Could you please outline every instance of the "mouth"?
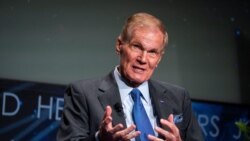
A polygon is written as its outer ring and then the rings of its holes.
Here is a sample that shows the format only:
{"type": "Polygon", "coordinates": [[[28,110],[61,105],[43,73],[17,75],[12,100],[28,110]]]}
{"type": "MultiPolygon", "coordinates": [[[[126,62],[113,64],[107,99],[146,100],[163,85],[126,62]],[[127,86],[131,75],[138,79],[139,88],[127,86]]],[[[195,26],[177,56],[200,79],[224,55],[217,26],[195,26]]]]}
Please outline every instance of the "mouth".
{"type": "Polygon", "coordinates": [[[143,73],[146,69],[143,68],[138,66],[132,66],[132,67],[134,71],[134,72],[139,73],[143,73]]]}

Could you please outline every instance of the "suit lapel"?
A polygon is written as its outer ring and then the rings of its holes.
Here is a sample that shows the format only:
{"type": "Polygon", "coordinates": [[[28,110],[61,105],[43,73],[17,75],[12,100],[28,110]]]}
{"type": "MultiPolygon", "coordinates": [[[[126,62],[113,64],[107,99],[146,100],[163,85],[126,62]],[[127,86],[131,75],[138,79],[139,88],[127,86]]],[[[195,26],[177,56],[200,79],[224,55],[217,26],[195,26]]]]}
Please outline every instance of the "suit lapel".
{"type": "MultiPolygon", "coordinates": [[[[119,123],[122,123],[126,128],[126,123],[124,114],[122,110],[116,109],[118,108],[114,105],[121,104],[121,100],[117,84],[116,83],[113,74],[113,70],[109,75],[104,78],[100,85],[99,90],[99,94],[98,98],[104,110],[107,105],[111,106],[112,107],[112,111],[113,125],[115,125],[119,123]]],[[[170,114],[173,113],[170,103],[171,99],[170,98],[169,99],[167,94],[168,90],[160,85],[159,83],[152,80],[150,80],[149,83],[149,90],[154,112],[154,116],[155,114],[157,118],[157,122],[161,127],[161,124],[159,124],[160,118],[167,119],[170,114]]],[[[167,130],[164,126],[163,128],[167,130]]]]}
{"type": "MultiPolygon", "coordinates": [[[[149,83],[149,90],[151,98],[154,111],[155,116],[156,114],[157,119],[157,123],[162,127],[159,121],[160,121],[161,118],[166,119],[167,119],[170,114],[173,113],[171,106],[169,103],[169,99],[167,94],[168,90],[160,85],[156,82],[152,82],[152,80],[150,80],[149,83]]],[[[164,126],[163,128],[167,130],[164,126]]]]}
{"type": "Polygon", "coordinates": [[[118,87],[114,79],[113,72],[113,70],[109,75],[105,77],[105,78],[102,82],[99,88],[99,91],[100,93],[98,98],[104,110],[105,110],[106,106],[111,106],[112,110],[113,125],[115,125],[119,123],[122,123],[126,128],[126,124],[122,107],[117,107],[117,105],[122,105],[121,102],[121,100],[119,92],[118,87]],[[122,109],[119,109],[120,108],[122,109]]]}

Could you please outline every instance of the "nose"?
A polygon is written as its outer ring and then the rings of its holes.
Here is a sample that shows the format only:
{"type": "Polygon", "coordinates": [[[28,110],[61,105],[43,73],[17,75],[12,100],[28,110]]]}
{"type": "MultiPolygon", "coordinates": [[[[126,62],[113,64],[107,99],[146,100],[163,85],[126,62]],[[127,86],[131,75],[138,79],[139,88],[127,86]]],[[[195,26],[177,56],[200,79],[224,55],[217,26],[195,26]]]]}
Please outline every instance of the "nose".
{"type": "Polygon", "coordinates": [[[138,60],[141,64],[145,64],[147,59],[147,51],[143,51],[138,58],[138,60]]]}

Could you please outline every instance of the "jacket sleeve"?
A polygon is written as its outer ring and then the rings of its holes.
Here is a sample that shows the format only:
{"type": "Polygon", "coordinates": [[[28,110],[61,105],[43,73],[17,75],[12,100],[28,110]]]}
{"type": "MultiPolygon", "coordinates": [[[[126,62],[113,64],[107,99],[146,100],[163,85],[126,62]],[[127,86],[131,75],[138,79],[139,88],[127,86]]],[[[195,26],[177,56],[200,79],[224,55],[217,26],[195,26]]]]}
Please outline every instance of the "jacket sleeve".
{"type": "Polygon", "coordinates": [[[63,113],[59,128],[57,135],[57,140],[60,141],[95,141],[95,134],[90,132],[88,110],[86,99],[84,95],[81,90],[81,88],[71,84],[67,88],[64,95],[64,106],[63,113]]]}
{"type": "Polygon", "coordinates": [[[204,141],[204,139],[203,135],[201,131],[201,129],[197,121],[195,116],[194,115],[191,104],[191,101],[189,95],[187,91],[185,91],[185,95],[183,107],[184,115],[186,118],[187,120],[188,118],[187,123],[188,124],[187,127],[186,132],[184,136],[184,140],[187,141],[204,141]]]}

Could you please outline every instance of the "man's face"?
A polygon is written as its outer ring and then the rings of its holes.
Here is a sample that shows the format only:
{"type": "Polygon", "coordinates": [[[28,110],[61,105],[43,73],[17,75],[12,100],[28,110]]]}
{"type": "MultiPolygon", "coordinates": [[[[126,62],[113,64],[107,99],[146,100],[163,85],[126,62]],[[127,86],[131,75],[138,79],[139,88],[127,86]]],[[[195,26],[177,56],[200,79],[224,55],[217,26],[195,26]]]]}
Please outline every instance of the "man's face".
{"type": "Polygon", "coordinates": [[[131,37],[129,41],[125,42],[122,41],[121,38],[118,38],[116,46],[116,50],[119,55],[120,55],[120,65],[119,70],[122,75],[127,81],[129,84],[135,87],[139,86],[139,85],[148,80],[149,80],[158,64],[160,61],[163,54],[164,47],[163,46],[164,36],[160,30],[155,28],[145,28],[141,27],[136,29],[131,33],[131,37]]]}

